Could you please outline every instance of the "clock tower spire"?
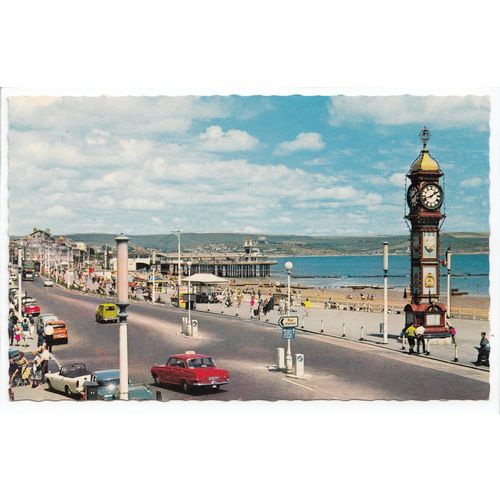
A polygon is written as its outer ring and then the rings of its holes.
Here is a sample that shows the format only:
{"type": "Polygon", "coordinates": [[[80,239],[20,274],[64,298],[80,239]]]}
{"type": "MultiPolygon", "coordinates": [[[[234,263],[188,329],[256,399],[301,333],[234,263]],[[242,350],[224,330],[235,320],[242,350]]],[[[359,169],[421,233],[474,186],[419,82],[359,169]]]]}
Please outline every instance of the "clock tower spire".
{"type": "Polygon", "coordinates": [[[411,292],[411,303],[405,307],[405,325],[424,326],[426,340],[448,342],[449,335],[445,320],[446,308],[443,304],[439,303],[440,289],[440,263],[439,259],[440,241],[440,227],[445,216],[441,211],[444,199],[444,194],[440,180],[443,175],[438,163],[431,155],[428,149],[428,145],[431,135],[428,128],[424,126],[419,135],[423,146],[417,159],[413,162],[407,175],[410,184],[407,191],[408,212],[405,217],[409,221],[411,228],[411,262],[410,266],[411,292]]]}

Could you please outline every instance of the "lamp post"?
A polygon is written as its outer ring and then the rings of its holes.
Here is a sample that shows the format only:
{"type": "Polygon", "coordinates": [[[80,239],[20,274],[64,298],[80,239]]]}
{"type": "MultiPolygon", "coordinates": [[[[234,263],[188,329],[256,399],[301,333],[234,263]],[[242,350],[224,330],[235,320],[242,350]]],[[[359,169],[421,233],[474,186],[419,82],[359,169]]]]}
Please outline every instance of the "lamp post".
{"type": "Polygon", "coordinates": [[[386,344],[388,343],[388,294],[387,290],[388,282],[388,269],[389,265],[388,247],[388,242],[383,242],[383,260],[384,282],[384,301],[383,324],[383,343],[386,344]]]}
{"type": "Polygon", "coordinates": [[[128,244],[129,238],[123,235],[115,237],[117,248],[117,294],[118,296],[117,305],[119,309],[119,343],[120,395],[120,400],[128,400],[128,352],[127,309],[129,304],[128,291],[128,244]]]}
{"type": "Polygon", "coordinates": [[[187,263],[188,269],[188,335],[192,335],[191,311],[191,282],[190,284],[191,276],[191,267],[192,263],[189,259],[187,263]]]}
{"type": "Polygon", "coordinates": [[[152,256],[153,264],[153,276],[152,295],[152,300],[153,304],[156,303],[156,256],[156,252],[153,252],[153,258],[152,256]]]}
{"type": "MultiPolygon", "coordinates": [[[[287,273],[287,315],[290,315],[291,304],[290,285],[291,271],[293,268],[293,262],[287,261],[284,266],[287,273]]],[[[291,348],[291,339],[287,339],[287,347],[285,359],[285,365],[287,373],[292,373],[293,369],[293,362],[291,348]]]]}
{"type": "Polygon", "coordinates": [[[180,309],[180,305],[181,283],[181,262],[180,241],[180,229],[177,229],[179,230],[172,232],[177,235],[178,241],[178,268],[177,266],[178,273],[177,294],[178,302],[178,306],[180,309]]]}
{"type": "Polygon", "coordinates": [[[19,322],[21,322],[22,315],[21,314],[22,292],[21,287],[22,289],[22,250],[20,247],[18,250],[18,314],[19,322]]]}
{"type": "Polygon", "coordinates": [[[446,256],[447,278],[447,317],[450,318],[451,316],[451,269],[452,253],[450,247],[449,247],[446,252],[446,256]]]}

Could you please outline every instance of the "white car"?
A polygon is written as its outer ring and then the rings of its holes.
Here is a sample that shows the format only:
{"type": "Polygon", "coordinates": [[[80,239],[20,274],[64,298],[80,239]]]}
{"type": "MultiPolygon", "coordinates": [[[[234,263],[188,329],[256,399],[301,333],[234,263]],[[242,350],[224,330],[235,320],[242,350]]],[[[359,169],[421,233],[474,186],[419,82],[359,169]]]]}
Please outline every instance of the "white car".
{"type": "Polygon", "coordinates": [[[84,382],[92,380],[92,373],[86,369],[85,363],[74,363],[72,364],[64,365],[60,368],[59,372],[49,373],[45,375],[49,390],[63,392],[68,396],[80,395],[84,390],[84,382]]]}
{"type": "Polygon", "coordinates": [[[45,279],[43,285],[44,283],[44,287],[53,287],[54,285],[54,281],[51,279],[45,279]]]}

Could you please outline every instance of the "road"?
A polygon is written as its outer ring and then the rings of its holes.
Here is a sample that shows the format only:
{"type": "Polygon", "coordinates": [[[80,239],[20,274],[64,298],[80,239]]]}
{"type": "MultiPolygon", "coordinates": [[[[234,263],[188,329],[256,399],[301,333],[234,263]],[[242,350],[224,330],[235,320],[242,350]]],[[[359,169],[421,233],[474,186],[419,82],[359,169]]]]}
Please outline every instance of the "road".
{"type": "MultiPolygon", "coordinates": [[[[424,358],[413,357],[371,345],[360,344],[301,332],[293,342],[293,352],[305,354],[307,380],[290,378],[279,372],[270,372],[266,366],[275,363],[275,348],[285,345],[279,328],[252,320],[244,320],[194,311],[191,316],[199,321],[199,339],[180,335],[181,318],[186,312],[173,308],[133,302],[129,308],[128,346],[129,350],[129,374],[133,382],[146,382],[151,384],[150,367],[156,363],[164,363],[171,354],[192,350],[213,356],[218,365],[230,371],[231,383],[218,392],[205,391],[187,395],[171,387],[159,387],[164,400],[315,400],[349,399],[368,400],[470,400],[487,399],[489,394],[488,374],[424,358]]],[[[96,297],[82,295],[56,287],[44,288],[41,279],[36,279],[34,283],[24,282],[23,286],[30,296],[36,297],[43,313],[53,313],[66,321],[70,334],[69,345],[54,347],[54,353],[61,362],[86,362],[89,369],[119,368],[118,326],[114,324],[102,325],[95,322],[95,307],[104,300],[96,297]]]]}

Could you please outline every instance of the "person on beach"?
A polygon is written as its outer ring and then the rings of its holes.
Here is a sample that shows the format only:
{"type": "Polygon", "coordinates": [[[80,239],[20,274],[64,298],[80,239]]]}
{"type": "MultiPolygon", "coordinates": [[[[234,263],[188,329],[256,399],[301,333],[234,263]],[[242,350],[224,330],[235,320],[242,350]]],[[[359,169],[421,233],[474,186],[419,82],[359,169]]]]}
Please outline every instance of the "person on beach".
{"type": "Polygon", "coordinates": [[[413,354],[415,345],[416,329],[413,325],[414,324],[410,324],[410,325],[406,330],[406,336],[408,340],[409,348],[409,354],[413,354]]]}
{"type": "Polygon", "coordinates": [[[417,354],[420,354],[420,344],[422,347],[422,354],[426,354],[425,343],[425,338],[424,336],[425,332],[425,328],[421,325],[417,327],[415,331],[416,335],[417,347],[417,354]]]}

